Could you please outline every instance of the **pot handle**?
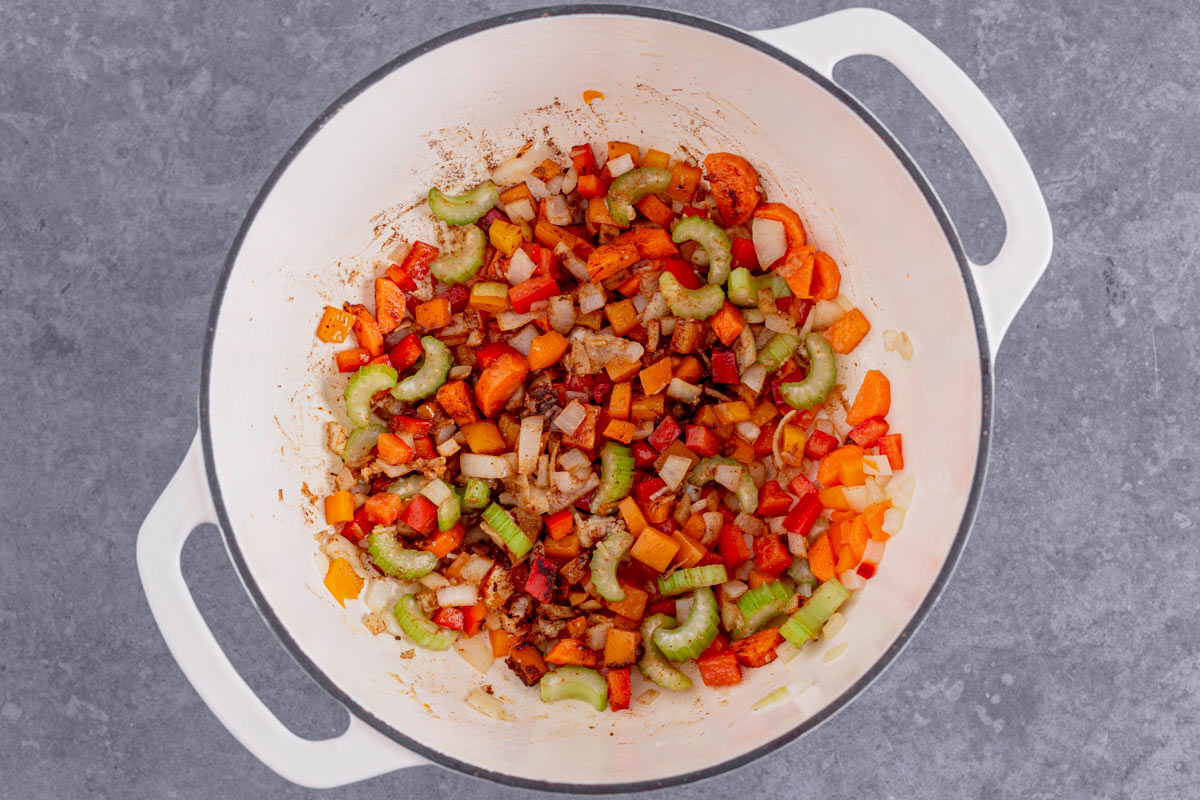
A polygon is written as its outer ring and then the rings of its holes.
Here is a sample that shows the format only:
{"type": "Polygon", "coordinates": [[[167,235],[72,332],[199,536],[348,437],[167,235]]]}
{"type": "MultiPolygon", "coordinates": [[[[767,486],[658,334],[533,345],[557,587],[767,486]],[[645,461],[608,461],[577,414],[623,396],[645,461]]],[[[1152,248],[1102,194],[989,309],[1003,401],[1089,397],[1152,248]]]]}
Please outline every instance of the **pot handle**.
{"type": "Polygon", "coordinates": [[[318,789],[339,786],[402,768],[426,763],[351,714],[347,731],[332,739],[316,741],[301,738],[285,727],[236,672],[202,617],[184,580],[180,558],[184,543],[196,526],[217,521],[205,472],[204,454],[197,434],[180,467],[150,511],[138,532],[137,560],[140,577],[149,606],[172,655],[202,699],[236,739],[271,769],[294,783],[318,789]]]}
{"type": "Polygon", "coordinates": [[[1049,261],[1054,235],[1045,201],[1032,170],[1011,131],[983,93],[950,58],[916,30],[889,13],[873,9],[857,8],[844,10],[782,28],[753,33],[757,37],[795,57],[832,80],[833,69],[840,60],[855,55],[874,55],[889,61],[906,76],[948,122],[974,158],[998,202],[1006,223],[1006,238],[997,256],[988,264],[969,263],[979,295],[993,359],[1013,318],[1040,278],[1049,261]]]}

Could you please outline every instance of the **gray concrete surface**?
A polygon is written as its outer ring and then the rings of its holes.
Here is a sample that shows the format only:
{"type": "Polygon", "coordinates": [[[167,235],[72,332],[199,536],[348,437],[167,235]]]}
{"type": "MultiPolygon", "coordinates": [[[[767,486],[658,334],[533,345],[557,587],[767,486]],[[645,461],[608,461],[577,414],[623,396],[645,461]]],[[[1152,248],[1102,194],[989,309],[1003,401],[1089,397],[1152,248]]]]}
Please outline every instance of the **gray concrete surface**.
{"type": "MultiPolygon", "coordinates": [[[[1197,254],[1200,248],[1200,13],[1192,0],[1129,4],[1112,0],[948,2],[891,1],[880,4],[924,31],[978,82],[1014,128],[1044,186],[1058,235],[1053,260],[998,357],[994,456],[978,523],[956,576],[911,646],[879,681],[835,719],[799,742],[734,773],[655,796],[1131,798],[1200,797],[1200,644],[1197,529],[1197,254]]],[[[299,798],[315,794],[283,782],[240,747],[205,708],[168,654],[140,593],[133,556],[135,530],[193,436],[203,330],[212,290],[228,244],[255,191],[307,123],[346,87],[389,58],[437,33],[526,3],[240,2],[8,0],[0,6],[0,492],[0,796],[7,798],[299,798]]],[[[249,604],[213,529],[189,542],[185,565],[204,611],[237,666],[286,723],[305,736],[332,736],[346,723],[343,712],[288,659],[249,604]]],[[[943,194],[973,255],[987,257],[1000,243],[1004,225],[979,175],[942,121],[889,66],[860,59],[840,67],[839,78],[899,133],[943,194]]],[[[428,766],[325,794],[358,798],[511,798],[523,795],[428,766]]],[[[843,6],[839,3],[698,2],[673,5],[750,29],[786,24],[843,6]]]]}

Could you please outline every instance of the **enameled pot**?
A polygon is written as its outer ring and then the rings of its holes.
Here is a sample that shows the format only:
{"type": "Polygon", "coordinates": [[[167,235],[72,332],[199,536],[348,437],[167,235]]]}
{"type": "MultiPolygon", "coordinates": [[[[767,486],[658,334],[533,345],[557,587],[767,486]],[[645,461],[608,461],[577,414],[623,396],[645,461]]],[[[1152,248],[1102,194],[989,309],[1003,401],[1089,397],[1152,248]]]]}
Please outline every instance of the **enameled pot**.
{"type": "Polygon", "coordinates": [[[468,26],[422,45],[373,73],[332,105],[289,150],[254,202],[233,244],[214,299],[203,364],[199,436],[139,533],[138,560],[147,598],[170,649],[197,690],[234,736],[280,775],[307,786],[334,786],[427,761],[508,784],[576,792],[628,791],[682,783],[734,768],[795,739],[828,718],[874,679],[908,639],[945,584],[966,538],[982,488],[991,426],[992,357],[1007,326],[1046,266],[1051,248],[1051,221],[1029,165],[997,112],[961,70],[922,36],[887,13],[859,9],[755,34],[672,12],[608,6],[530,10],[468,26]],[[850,602],[838,641],[807,646],[801,657],[763,667],[730,691],[668,692],[630,712],[598,714],[578,703],[544,704],[499,664],[484,678],[453,653],[418,652],[411,661],[397,658],[404,645],[365,630],[357,600],[343,612],[324,589],[314,535],[324,526],[307,492],[324,493],[333,461],[323,445],[324,423],[335,416],[338,385],[312,335],[320,308],[358,289],[397,231],[419,236],[431,223],[412,207],[432,183],[456,192],[484,176],[484,161],[535,138],[570,145],[618,138],[668,150],[737,151],[760,168],[769,195],[798,209],[816,242],[845,265],[843,291],[863,307],[875,330],[906,330],[915,346],[915,358],[903,362],[873,335],[855,352],[844,383],[857,386],[861,365],[884,364],[893,386],[892,426],[904,434],[906,470],[916,478],[916,493],[902,534],[890,542],[878,575],[850,602]],[[236,674],[198,612],[180,572],[180,551],[190,531],[203,522],[217,523],[248,592],[287,650],[352,716],[346,733],[326,741],[303,740],[286,729],[236,674]],[[1006,218],[1007,238],[992,264],[971,264],[935,192],[894,137],[829,77],[840,58],[874,54],[893,62],[941,112],[976,159],[1006,218]],[[464,703],[469,688],[490,683],[517,720],[499,723],[464,703]],[[812,687],[760,712],[749,707],[775,687],[811,681],[812,687]],[[584,89],[603,90],[606,99],[584,106],[584,89]],[[847,646],[835,661],[823,658],[839,642],[847,646]]]}

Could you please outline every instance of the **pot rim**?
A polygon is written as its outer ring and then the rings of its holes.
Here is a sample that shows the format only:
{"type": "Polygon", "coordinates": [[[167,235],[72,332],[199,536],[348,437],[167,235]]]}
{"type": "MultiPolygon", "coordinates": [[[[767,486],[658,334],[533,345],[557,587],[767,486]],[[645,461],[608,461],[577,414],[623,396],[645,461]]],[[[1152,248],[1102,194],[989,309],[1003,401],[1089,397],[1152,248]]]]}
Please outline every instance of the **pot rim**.
{"type": "Polygon", "coordinates": [[[884,671],[912,637],[945,588],[959,560],[975,518],[986,475],[991,436],[993,383],[987,337],[980,301],[958,233],[936,193],[910,155],[884,125],[854,97],[808,65],[747,32],[721,23],[678,11],[618,4],[587,4],[576,6],[552,6],[516,11],[467,24],[417,45],[368,74],[329,105],[287,150],[256,195],[236,233],[221,271],[210,310],[202,361],[199,413],[205,470],[223,541],[244,585],[258,611],[290,655],[315,682],[358,718],[405,748],[437,764],[463,774],[514,787],[579,794],[628,793],[684,785],[739,768],[788,744],[825,722],[866,689],[884,671]],[[215,333],[228,281],[246,235],[265,201],[292,162],[329,120],[351,101],[385,77],[419,57],[451,42],[486,30],[539,18],[576,15],[627,16],[665,21],[711,32],[768,55],[818,84],[864,121],[894,154],[916,183],[943,231],[962,275],[975,325],[981,375],[981,429],[973,479],[960,525],[945,561],[925,597],[907,625],[861,678],[817,713],[785,733],[745,753],[702,769],[655,779],[608,783],[582,783],[545,781],[484,769],[421,744],[382,720],[342,691],[304,652],[271,607],[254,578],[234,536],[216,473],[209,402],[215,333]]]}

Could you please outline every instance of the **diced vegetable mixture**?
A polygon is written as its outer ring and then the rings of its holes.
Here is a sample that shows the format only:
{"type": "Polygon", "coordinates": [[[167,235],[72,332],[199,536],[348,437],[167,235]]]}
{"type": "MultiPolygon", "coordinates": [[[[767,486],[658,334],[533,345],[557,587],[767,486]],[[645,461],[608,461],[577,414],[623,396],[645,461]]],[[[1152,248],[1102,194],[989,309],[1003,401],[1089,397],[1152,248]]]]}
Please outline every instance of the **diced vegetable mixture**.
{"type": "Polygon", "coordinates": [[[755,168],[738,154],[711,153],[700,163],[614,140],[601,156],[585,143],[562,155],[546,144],[531,144],[464,195],[429,190],[428,210],[447,227],[448,247],[418,241],[374,278],[375,312],[359,304],[325,308],[316,332],[322,343],[357,343],[332,355],[338,371],[347,373],[344,425],[329,422],[329,445],[344,461],[325,503],[329,590],[340,603],[360,596],[370,610],[365,624],[435,651],[452,648],[483,673],[499,660],[545,701],[580,699],[600,711],[629,709],[632,695],[648,686],[688,692],[697,676],[708,688],[741,683],[746,672],[773,662],[783,641],[801,647],[874,573],[912,498],[912,480],[895,477],[904,465],[901,435],[889,427],[891,384],[881,371],[870,369],[851,395],[839,381],[839,358],[855,350],[872,328],[867,316],[840,294],[841,266],[809,240],[801,217],[784,203],[767,201],[755,168]]]}

